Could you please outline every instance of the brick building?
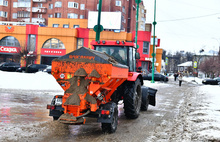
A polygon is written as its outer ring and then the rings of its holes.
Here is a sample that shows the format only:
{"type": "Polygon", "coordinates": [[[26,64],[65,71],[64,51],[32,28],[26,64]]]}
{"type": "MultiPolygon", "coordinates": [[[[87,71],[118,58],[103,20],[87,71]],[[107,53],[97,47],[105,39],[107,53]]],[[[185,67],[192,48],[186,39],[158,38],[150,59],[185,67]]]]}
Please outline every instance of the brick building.
{"type": "MultiPolygon", "coordinates": [[[[83,19],[88,19],[88,11],[97,11],[98,7],[99,0],[42,0],[0,0],[0,21],[22,22],[35,23],[39,23],[44,25],[48,25],[48,18],[62,18],[83,19]]],[[[102,0],[102,12],[121,12],[121,31],[131,32],[135,30],[136,20],[135,21],[136,9],[136,5],[135,0],[102,0]]],[[[145,23],[145,18],[146,10],[144,10],[143,2],[140,2],[139,22],[145,23]]]]}

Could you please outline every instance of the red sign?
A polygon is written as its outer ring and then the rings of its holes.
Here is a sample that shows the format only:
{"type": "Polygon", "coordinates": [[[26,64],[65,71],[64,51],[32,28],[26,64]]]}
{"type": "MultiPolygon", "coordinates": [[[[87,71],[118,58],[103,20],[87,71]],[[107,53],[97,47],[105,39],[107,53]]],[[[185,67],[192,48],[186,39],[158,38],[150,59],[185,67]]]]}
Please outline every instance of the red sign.
{"type": "Polygon", "coordinates": [[[11,47],[5,46],[1,46],[0,48],[0,52],[9,53],[18,53],[19,51],[19,47],[11,47]]]}
{"type": "Polygon", "coordinates": [[[41,50],[41,54],[44,55],[51,55],[58,56],[62,56],[66,54],[66,49],[52,49],[42,48],[41,50]]]}

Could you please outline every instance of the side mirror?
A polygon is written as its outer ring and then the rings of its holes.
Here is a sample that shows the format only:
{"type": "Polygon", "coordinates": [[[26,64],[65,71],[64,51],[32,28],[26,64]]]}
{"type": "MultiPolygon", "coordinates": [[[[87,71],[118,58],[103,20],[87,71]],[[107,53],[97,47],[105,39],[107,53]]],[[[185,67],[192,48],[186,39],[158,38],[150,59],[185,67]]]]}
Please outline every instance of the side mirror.
{"type": "Polygon", "coordinates": [[[140,59],[140,55],[137,51],[135,54],[135,59],[140,59]]]}

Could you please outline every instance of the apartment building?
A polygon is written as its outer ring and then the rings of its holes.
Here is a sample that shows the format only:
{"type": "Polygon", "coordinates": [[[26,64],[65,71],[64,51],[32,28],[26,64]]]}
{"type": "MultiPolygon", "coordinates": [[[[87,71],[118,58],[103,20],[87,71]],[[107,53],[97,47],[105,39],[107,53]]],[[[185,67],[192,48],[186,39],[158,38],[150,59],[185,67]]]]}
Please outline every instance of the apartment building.
{"type": "MultiPolygon", "coordinates": [[[[88,19],[88,15],[89,11],[98,11],[99,0],[0,0],[0,21],[21,22],[36,23],[44,25],[48,25],[48,18],[62,18],[83,19],[88,19]]],[[[102,0],[102,12],[121,12],[121,31],[131,32],[135,30],[136,22],[136,5],[135,0],[102,0]]],[[[146,14],[142,13],[147,11],[145,10],[141,10],[140,14],[144,15],[146,14]]],[[[141,2],[140,7],[143,9],[143,2],[141,2]]],[[[139,16],[142,21],[145,17],[143,18],[139,16]]]]}

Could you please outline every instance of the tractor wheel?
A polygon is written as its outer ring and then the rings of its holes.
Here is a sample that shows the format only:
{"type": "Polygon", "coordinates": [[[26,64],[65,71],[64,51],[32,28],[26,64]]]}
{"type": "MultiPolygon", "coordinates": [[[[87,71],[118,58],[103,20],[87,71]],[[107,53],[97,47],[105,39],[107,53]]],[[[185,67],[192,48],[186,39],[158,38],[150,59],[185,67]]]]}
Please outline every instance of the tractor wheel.
{"type": "Polygon", "coordinates": [[[126,86],[125,87],[124,98],[123,102],[124,100],[124,112],[126,117],[129,118],[134,119],[138,117],[140,111],[142,96],[141,83],[139,79],[138,79],[134,82],[128,82],[126,86]]]}
{"type": "Polygon", "coordinates": [[[112,109],[114,109],[112,122],[110,123],[102,123],[102,127],[101,125],[102,128],[102,131],[105,133],[114,133],[116,131],[118,123],[118,108],[116,104],[113,106],[116,106],[112,109]]]}

